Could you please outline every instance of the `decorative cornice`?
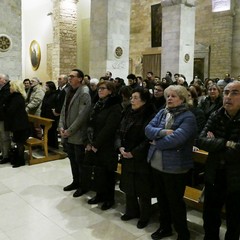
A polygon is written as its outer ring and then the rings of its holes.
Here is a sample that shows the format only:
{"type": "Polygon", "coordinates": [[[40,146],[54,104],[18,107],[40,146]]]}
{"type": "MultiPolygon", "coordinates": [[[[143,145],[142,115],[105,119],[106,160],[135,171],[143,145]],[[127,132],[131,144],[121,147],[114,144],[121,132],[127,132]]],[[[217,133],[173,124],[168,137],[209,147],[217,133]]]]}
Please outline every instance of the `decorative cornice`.
{"type": "Polygon", "coordinates": [[[195,5],[196,0],[162,0],[161,3],[162,7],[164,7],[176,5],[183,4],[190,7],[194,7],[195,5]]]}

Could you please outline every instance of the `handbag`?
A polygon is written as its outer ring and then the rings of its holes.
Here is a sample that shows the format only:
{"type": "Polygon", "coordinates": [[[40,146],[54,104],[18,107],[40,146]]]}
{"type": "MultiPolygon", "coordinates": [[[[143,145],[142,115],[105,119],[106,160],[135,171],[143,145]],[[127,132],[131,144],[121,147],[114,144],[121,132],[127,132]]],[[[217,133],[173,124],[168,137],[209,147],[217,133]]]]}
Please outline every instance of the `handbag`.
{"type": "Polygon", "coordinates": [[[97,154],[92,151],[86,153],[82,168],[81,181],[81,185],[82,189],[90,190],[98,192],[103,192],[106,190],[107,176],[106,168],[102,166],[97,166],[96,163],[96,155],[97,154]]]}
{"type": "Polygon", "coordinates": [[[161,171],[163,170],[162,161],[162,151],[158,149],[156,149],[153,154],[150,160],[150,163],[151,167],[157,170],[161,171]]]}

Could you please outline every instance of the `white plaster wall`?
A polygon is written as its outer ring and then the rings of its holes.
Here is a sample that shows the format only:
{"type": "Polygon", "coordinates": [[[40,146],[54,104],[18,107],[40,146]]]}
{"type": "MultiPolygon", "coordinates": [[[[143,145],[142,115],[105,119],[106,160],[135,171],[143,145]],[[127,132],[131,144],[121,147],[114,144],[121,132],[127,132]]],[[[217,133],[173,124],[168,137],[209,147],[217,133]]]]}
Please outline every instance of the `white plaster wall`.
{"type": "Polygon", "coordinates": [[[22,70],[23,78],[31,78],[35,76],[40,78],[44,82],[50,80],[47,71],[47,44],[52,43],[53,41],[53,36],[52,17],[46,15],[50,12],[52,12],[52,0],[43,0],[39,1],[33,0],[22,0],[22,61],[22,70]],[[41,61],[38,69],[35,72],[32,68],[29,53],[29,47],[32,40],[36,40],[39,44],[41,49],[41,61]]]}

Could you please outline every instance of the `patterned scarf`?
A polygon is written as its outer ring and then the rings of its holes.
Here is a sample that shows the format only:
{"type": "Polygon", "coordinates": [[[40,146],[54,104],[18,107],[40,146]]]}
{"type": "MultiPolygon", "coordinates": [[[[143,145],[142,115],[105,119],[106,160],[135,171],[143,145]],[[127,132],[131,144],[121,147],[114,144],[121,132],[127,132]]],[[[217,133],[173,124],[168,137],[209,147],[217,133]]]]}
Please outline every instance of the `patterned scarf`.
{"type": "Polygon", "coordinates": [[[98,114],[104,107],[110,96],[107,97],[103,99],[99,99],[95,104],[90,114],[90,122],[93,123],[96,118],[96,117],[98,114]]]}
{"type": "Polygon", "coordinates": [[[124,137],[128,131],[132,126],[133,124],[142,119],[143,119],[143,115],[146,107],[145,104],[143,106],[136,110],[134,110],[129,107],[129,108],[126,113],[124,117],[121,122],[120,129],[121,137],[124,138],[124,137]]]}
{"type": "Polygon", "coordinates": [[[188,110],[188,108],[187,104],[184,103],[176,107],[172,108],[167,108],[166,106],[165,110],[166,120],[165,126],[165,129],[171,129],[172,126],[174,122],[176,116],[188,110]]]}

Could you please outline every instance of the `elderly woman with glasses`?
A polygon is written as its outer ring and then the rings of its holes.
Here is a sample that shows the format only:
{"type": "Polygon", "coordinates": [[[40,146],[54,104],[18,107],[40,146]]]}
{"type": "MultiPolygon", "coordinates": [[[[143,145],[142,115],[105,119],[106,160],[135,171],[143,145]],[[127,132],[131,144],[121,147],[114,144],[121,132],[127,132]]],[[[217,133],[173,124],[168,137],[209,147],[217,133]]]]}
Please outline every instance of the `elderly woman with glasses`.
{"type": "Polygon", "coordinates": [[[160,226],[158,230],[151,235],[152,239],[159,239],[173,235],[172,234],[171,223],[173,223],[175,229],[178,235],[178,240],[190,240],[190,234],[187,226],[186,211],[186,207],[183,198],[185,190],[188,171],[193,167],[192,154],[192,150],[197,130],[196,120],[194,115],[188,108],[188,93],[185,87],[178,85],[172,85],[165,89],[164,94],[166,101],[166,108],[159,111],[158,113],[147,126],[145,130],[146,135],[151,141],[151,146],[149,150],[148,158],[154,171],[154,179],[157,190],[157,196],[160,213],[160,226]]]}
{"type": "MultiPolygon", "coordinates": [[[[94,106],[90,114],[90,117],[88,129],[88,139],[89,143],[86,148],[86,153],[85,164],[91,164],[102,169],[105,179],[96,176],[96,181],[98,182],[98,186],[95,190],[96,194],[93,198],[89,199],[88,204],[97,204],[103,202],[101,209],[106,210],[110,208],[114,205],[115,179],[115,172],[117,168],[118,158],[118,154],[114,146],[114,142],[115,134],[121,119],[121,101],[120,97],[116,95],[115,90],[115,83],[108,81],[102,81],[97,84],[98,89],[98,93],[99,99],[94,106]]],[[[83,174],[84,177],[84,171],[83,174]]]]}
{"type": "Polygon", "coordinates": [[[132,90],[131,101],[130,99],[131,105],[127,108],[120,125],[118,136],[116,141],[116,145],[121,154],[122,166],[122,170],[120,182],[120,189],[125,193],[126,199],[126,205],[125,214],[121,216],[121,221],[127,221],[135,218],[139,218],[137,225],[139,229],[146,227],[150,219],[151,207],[152,187],[153,185],[151,180],[152,178],[150,165],[147,162],[147,153],[150,145],[148,140],[145,135],[144,131],[145,127],[155,114],[154,107],[150,102],[150,94],[148,90],[141,87],[132,90]]]}

